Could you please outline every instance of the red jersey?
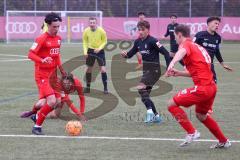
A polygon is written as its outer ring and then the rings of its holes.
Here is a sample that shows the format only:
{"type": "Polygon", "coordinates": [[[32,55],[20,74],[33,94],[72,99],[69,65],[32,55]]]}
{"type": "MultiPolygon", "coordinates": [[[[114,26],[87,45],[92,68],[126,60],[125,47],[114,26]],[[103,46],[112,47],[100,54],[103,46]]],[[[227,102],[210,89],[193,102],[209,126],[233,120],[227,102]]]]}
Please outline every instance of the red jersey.
{"type": "Polygon", "coordinates": [[[183,48],[185,49],[187,53],[183,59],[184,63],[192,78],[195,85],[203,86],[204,85],[208,85],[212,83],[213,79],[213,75],[211,71],[211,59],[208,53],[204,48],[193,42],[189,39],[186,40],[186,41],[182,43],[179,47],[180,49],[183,48]]]}
{"type": "MultiPolygon", "coordinates": [[[[80,106],[80,113],[84,113],[85,109],[85,98],[83,92],[83,87],[81,82],[76,78],[74,78],[74,84],[70,90],[68,91],[65,90],[60,81],[59,81],[56,83],[50,83],[53,84],[52,88],[57,92],[61,94],[62,100],[62,102],[66,102],[68,106],[72,108],[76,108],[73,104],[69,97],[69,94],[76,92],[77,92],[77,93],[79,97],[80,103],[79,102],[80,106]]],[[[74,110],[78,111],[75,109],[74,109],[74,110]]]]}
{"type": "Polygon", "coordinates": [[[61,65],[60,56],[61,37],[57,35],[58,36],[54,36],[48,35],[50,34],[46,32],[44,33],[38,37],[37,37],[35,41],[30,49],[28,57],[35,62],[35,79],[42,78],[48,78],[51,73],[55,70],[56,70],[57,66],[61,65]],[[52,58],[52,62],[51,64],[43,63],[42,64],[41,59],[47,58],[45,57],[50,57],[52,58]]]}

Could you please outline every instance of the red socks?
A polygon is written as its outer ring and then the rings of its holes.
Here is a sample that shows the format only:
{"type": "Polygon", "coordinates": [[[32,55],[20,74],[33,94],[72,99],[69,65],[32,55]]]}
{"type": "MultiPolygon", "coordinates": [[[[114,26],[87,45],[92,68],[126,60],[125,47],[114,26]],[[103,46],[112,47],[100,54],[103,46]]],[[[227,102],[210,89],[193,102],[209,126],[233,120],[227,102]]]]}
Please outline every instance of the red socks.
{"type": "Polygon", "coordinates": [[[227,139],[224,135],[217,123],[212,117],[208,115],[206,119],[203,121],[202,122],[209,130],[219,141],[221,143],[223,143],[227,141],[227,139]]]}
{"type": "Polygon", "coordinates": [[[170,113],[174,116],[177,121],[188,134],[193,134],[196,130],[188,118],[185,112],[180,107],[176,106],[170,106],[168,109],[170,113]]]}
{"type": "MultiPolygon", "coordinates": [[[[186,130],[188,134],[192,134],[194,133],[196,129],[194,128],[192,124],[189,120],[185,112],[180,107],[176,106],[170,106],[168,110],[176,119],[181,126],[186,130]]],[[[224,135],[217,123],[212,117],[208,115],[206,119],[203,121],[202,122],[209,130],[219,141],[221,143],[223,143],[227,141],[227,139],[224,135]]]]}
{"type": "Polygon", "coordinates": [[[37,118],[36,125],[38,126],[42,126],[42,124],[48,114],[49,113],[54,109],[47,104],[44,106],[43,106],[37,114],[37,118]]]}
{"type": "Polygon", "coordinates": [[[138,64],[142,64],[142,59],[141,55],[137,55],[138,64]]]}

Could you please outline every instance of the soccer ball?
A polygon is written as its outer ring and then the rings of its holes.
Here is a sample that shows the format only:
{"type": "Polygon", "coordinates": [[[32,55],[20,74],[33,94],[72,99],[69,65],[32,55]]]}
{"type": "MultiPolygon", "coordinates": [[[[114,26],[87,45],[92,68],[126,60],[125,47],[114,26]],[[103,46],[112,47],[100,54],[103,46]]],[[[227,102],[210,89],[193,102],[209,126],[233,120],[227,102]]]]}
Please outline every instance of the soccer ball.
{"type": "Polygon", "coordinates": [[[74,120],[70,121],[66,124],[65,129],[68,135],[71,136],[79,136],[82,130],[82,125],[80,121],[72,121],[74,120]]]}

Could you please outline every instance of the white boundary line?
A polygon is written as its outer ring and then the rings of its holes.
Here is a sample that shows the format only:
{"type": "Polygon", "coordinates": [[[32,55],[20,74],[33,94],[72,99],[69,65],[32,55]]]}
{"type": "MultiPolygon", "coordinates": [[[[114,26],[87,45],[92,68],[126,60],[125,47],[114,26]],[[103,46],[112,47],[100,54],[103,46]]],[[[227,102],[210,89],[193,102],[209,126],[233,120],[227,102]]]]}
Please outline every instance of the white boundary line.
{"type": "Polygon", "coordinates": [[[27,61],[31,61],[28,59],[7,59],[5,60],[0,60],[0,62],[16,62],[27,61]]]}
{"type": "MultiPolygon", "coordinates": [[[[4,137],[21,138],[48,138],[65,139],[92,139],[109,140],[131,140],[150,141],[184,141],[184,139],[180,139],[166,138],[155,138],[137,137],[108,137],[102,136],[104,137],[94,136],[75,136],[77,137],[71,136],[63,136],[45,135],[0,135],[0,137],[4,137]]],[[[217,142],[217,140],[205,139],[194,140],[196,141],[199,142],[217,142]]],[[[229,142],[236,143],[240,143],[240,140],[232,140],[229,142]]]]}
{"type": "Polygon", "coordinates": [[[0,54],[0,56],[13,57],[20,57],[27,58],[27,56],[22,55],[8,54],[0,54]]]}

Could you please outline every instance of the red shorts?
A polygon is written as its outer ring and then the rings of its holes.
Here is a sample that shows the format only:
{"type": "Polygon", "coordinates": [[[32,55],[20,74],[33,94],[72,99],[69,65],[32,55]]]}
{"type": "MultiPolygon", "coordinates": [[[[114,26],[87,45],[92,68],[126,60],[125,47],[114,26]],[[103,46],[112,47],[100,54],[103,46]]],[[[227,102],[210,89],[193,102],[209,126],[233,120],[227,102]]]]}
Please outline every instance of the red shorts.
{"type": "Polygon", "coordinates": [[[36,80],[36,83],[38,87],[39,93],[39,99],[42,99],[54,94],[56,98],[60,98],[61,96],[61,94],[57,91],[53,89],[48,78],[44,78],[46,79],[40,79],[36,80]]]}
{"type": "Polygon", "coordinates": [[[196,105],[196,112],[199,113],[203,114],[207,114],[210,109],[211,109],[216,95],[217,89],[216,85],[214,82],[213,84],[205,86],[193,86],[195,87],[185,89],[176,94],[173,98],[174,102],[179,106],[189,107],[193,105],[196,105]]]}

